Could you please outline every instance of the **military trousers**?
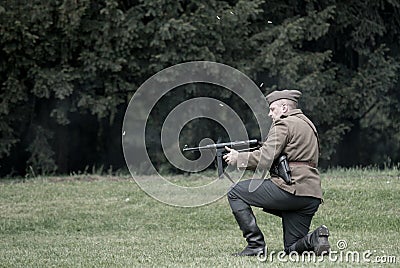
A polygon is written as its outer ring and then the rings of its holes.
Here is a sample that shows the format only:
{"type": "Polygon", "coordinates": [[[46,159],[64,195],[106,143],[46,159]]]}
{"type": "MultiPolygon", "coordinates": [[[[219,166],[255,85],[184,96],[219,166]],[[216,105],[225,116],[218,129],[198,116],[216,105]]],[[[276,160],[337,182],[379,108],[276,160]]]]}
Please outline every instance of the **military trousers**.
{"type": "Polygon", "coordinates": [[[282,221],[284,246],[286,252],[289,253],[289,247],[305,236],[309,231],[311,221],[318,208],[321,203],[321,199],[312,197],[302,196],[297,196],[281,189],[269,179],[261,180],[254,180],[249,180],[241,181],[232,186],[227,196],[232,212],[248,209],[252,206],[263,208],[264,211],[272,214],[281,217],[282,221]]]}

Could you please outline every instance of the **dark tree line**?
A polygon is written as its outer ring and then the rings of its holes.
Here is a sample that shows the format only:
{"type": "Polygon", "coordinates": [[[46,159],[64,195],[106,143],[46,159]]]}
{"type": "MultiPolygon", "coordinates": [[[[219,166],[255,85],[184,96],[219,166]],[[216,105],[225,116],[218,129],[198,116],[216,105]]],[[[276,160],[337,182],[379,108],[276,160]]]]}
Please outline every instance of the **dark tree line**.
{"type": "MultiPolygon", "coordinates": [[[[121,125],[128,102],[139,86],[158,71],[178,63],[196,60],[216,61],[237,68],[262,85],[262,90],[267,93],[276,88],[297,88],[303,91],[301,107],[316,123],[321,137],[323,166],[379,165],[398,162],[400,158],[400,94],[398,81],[399,75],[400,0],[366,1],[324,0],[216,1],[134,0],[37,0],[33,1],[9,0],[0,3],[0,145],[0,175],[12,174],[21,175],[32,169],[36,173],[65,173],[102,166],[117,169],[125,166],[121,145],[121,125]]],[[[243,104],[229,91],[192,85],[165,97],[155,108],[149,122],[149,137],[153,138],[156,149],[159,127],[170,107],[184,99],[205,95],[218,98],[228,103],[235,109],[243,109],[243,104]]],[[[185,142],[194,144],[208,132],[211,138],[224,137],[223,131],[212,122],[202,120],[201,124],[189,124],[185,130],[185,142]]],[[[153,162],[161,169],[165,163],[161,150],[150,149],[153,162]]],[[[258,135],[252,121],[252,115],[244,112],[243,118],[249,122],[246,126],[251,134],[258,135]]]]}

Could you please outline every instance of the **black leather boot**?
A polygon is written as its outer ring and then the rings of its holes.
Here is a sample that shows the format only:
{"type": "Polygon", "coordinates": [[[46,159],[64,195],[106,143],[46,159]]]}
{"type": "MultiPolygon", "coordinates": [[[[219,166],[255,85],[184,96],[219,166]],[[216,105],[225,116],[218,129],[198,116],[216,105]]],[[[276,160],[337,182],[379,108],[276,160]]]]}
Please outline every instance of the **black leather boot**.
{"type": "Polygon", "coordinates": [[[233,255],[238,256],[255,256],[264,254],[265,246],[264,238],[262,233],[256,223],[256,219],[250,207],[247,209],[241,210],[233,213],[238,224],[243,233],[243,237],[247,239],[246,240],[248,244],[242,252],[233,254],[233,255]]]}
{"type": "Polygon", "coordinates": [[[290,247],[289,252],[291,251],[295,251],[301,254],[305,251],[314,251],[314,253],[318,256],[329,253],[330,249],[330,245],[328,239],[329,235],[329,231],[327,227],[324,225],[322,225],[315,230],[299,240],[294,244],[290,247]]]}

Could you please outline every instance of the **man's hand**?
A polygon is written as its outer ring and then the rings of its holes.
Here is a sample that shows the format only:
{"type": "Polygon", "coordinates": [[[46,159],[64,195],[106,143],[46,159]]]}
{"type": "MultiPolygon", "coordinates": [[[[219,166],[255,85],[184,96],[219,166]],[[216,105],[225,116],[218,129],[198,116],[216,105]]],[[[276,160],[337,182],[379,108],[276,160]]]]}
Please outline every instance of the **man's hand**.
{"type": "Polygon", "coordinates": [[[232,165],[236,165],[238,157],[239,152],[235,150],[225,146],[225,148],[229,153],[223,156],[223,158],[227,164],[232,165]]]}

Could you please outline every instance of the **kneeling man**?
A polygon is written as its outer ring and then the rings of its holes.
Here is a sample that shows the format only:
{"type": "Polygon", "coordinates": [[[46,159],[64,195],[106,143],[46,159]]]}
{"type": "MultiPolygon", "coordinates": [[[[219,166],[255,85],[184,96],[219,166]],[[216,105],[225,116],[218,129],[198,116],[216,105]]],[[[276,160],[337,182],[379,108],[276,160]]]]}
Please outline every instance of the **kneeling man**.
{"type": "Polygon", "coordinates": [[[326,226],[322,225],[312,232],[308,233],[312,218],[318,209],[322,199],[321,180],[317,169],[319,153],[319,143],[317,131],[313,123],[297,107],[297,103],[302,92],[295,90],[273,91],[266,97],[269,105],[269,116],[274,120],[267,138],[260,149],[250,152],[241,152],[228,148],[229,153],[224,156],[226,162],[239,168],[252,168],[256,167],[270,170],[271,178],[263,180],[249,180],[241,181],[234,185],[228,194],[229,203],[236,220],[248,244],[245,249],[235,255],[244,256],[252,256],[264,253],[265,247],[264,237],[256,222],[251,206],[259,207],[270,213],[282,218],[284,245],[286,254],[294,251],[301,253],[305,251],[313,251],[318,255],[331,250],[328,240],[329,232],[326,226]],[[286,158],[285,162],[289,175],[290,180],[280,173],[281,168],[277,162],[282,156],[286,158]],[[258,186],[253,190],[250,184],[258,186]]]}

